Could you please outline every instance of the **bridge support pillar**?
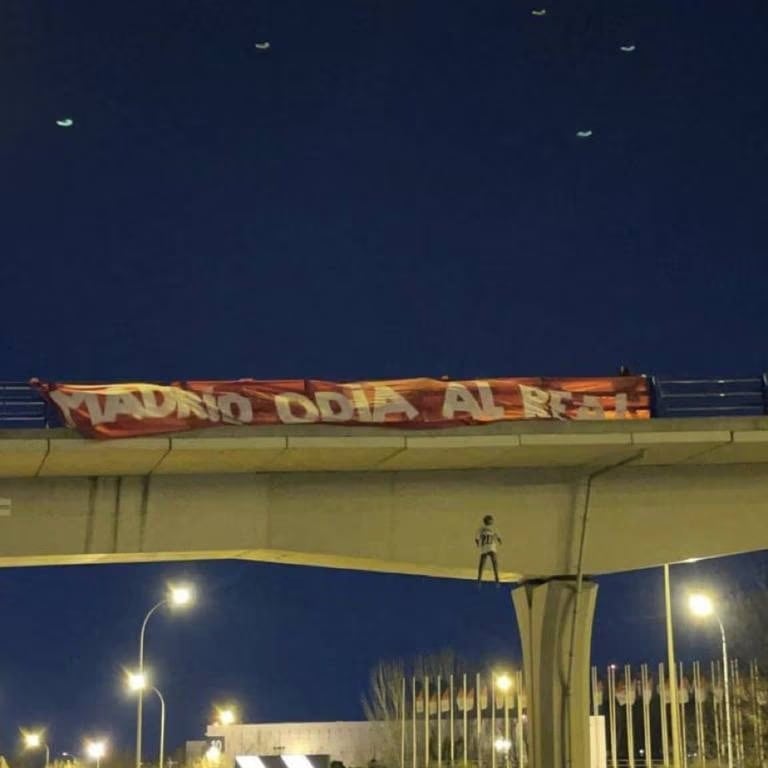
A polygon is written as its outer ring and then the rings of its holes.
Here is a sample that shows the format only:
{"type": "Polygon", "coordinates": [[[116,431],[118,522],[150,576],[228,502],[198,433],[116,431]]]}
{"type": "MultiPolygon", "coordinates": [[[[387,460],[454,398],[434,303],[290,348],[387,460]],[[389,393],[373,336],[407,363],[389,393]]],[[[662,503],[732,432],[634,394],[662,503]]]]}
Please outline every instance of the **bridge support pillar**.
{"type": "Polygon", "coordinates": [[[529,768],[590,768],[589,710],[590,652],[592,626],[598,584],[584,579],[577,601],[577,579],[569,578],[528,581],[512,591],[512,597],[521,636],[527,703],[529,768]],[[571,668],[570,696],[568,690],[569,664],[571,668]],[[575,631],[572,636],[575,604],[575,631]]]}

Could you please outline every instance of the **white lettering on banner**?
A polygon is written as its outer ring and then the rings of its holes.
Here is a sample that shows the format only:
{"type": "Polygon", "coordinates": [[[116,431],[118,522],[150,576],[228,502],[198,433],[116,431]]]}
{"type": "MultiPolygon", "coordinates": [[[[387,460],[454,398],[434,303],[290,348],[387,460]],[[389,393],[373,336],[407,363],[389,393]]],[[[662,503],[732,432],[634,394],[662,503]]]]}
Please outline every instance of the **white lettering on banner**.
{"type": "Polygon", "coordinates": [[[218,423],[222,418],[222,414],[215,395],[212,392],[202,393],[202,400],[208,414],[208,418],[211,422],[218,423]]]}
{"type": "Polygon", "coordinates": [[[446,388],[443,404],[442,413],[444,419],[454,419],[456,412],[464,412],[469,414],[472,418],[476,420],[480,418],[481,408],[477,401],[464,384],[454,383],[449,383],[446,388]]]}
{"type": "Polygon", "coordinates": [[[342,422],[354,420],[354,413],[352,405],[348,399],[342,393],[336,392],[318,392],[315,397],[315,401],[320,414],[321,420],[327,422],[342,422]]]}
{"type": "Polygon", "coordinates": [[[504,415],[504,408],[495,404],[492,389],[489,382],[477,380],[476,383],[480,397],[481,404],[484,418],[491,420],[503,419],[504,415]]]}
{"type": "Polygon", "coordinates": [[[349,397],[350,394],[356,412],[358,421],[367,423],[373,421],[373,418],[368,400],[366,395],[362,388],[358,386],[346,386],[343,388],[349,397]]]}
{"type": "Polygon", "coordinates": [[[524,418],[550,418],[550,413],[548,407],[548,403],[549,397],[547,392],[538,388],[520,384],[519,387],[521,393],[524,409],[524,418]]]}
{"type": "Polygon", "coordinates": [[[376,386],[374,389],[373,420],[376,422],[385,422],[388,414],[404,414],[409,421],[418,416],[418,410],[401,395],[389,386],[376,386]]]}
{"type": "Polygon", "coordinates": [[[599,398],[593,395],[584,395],[583,400],[583,404],[577,408],[575,418],[582,420],[596,420],[605,418],[604,411],[599,398]]]}
{"type": "Polygon", "coordinates": [[[175,394],[177,402],[177,416],[182,419],[185,419],[192,415],[201,419],[208,419],[208,415],[200,396],[186,390],[176,389],[175,394]]]}
{"type": "Polygon", "coordinates": [[[141,387],[138,392],[79,392],[67,393],[57,390],[51,391],[51,398],[61,409],[66,423],[70,426],[75,426],[71,411],[85,404],[90,422],[94,425],[116,422],[120,416],[127,416],[137,420],[148,419],[159,419],[172,416],[183,420],[192,416],[215,423],[222,421],[232,424],[247,424],[253,421],[252,404],[248,398],[235,393],[224,393],[217,397],[215,393],[205,393],[201,395],[171,387],[141,387]],[[103,398],[104,406],[102,411],[99,400],[103,398]]]}
{"type": "Polygon", "coordinates": [[[60,410],[68,427],[74,428],[75,424],[71,416],[71,411],[83,404],[86,400],[86,393],[78,391],[67,393],[57,389],[50,392],[50,397],[60,410]]]}
{"type": "Polygon", "coordinates": [[[140,393],[143,405],[143,416],[150,418],[162,418],[171,414],[176,409],[176,390],[169,387],[149,387],[140,389],[140,393]],[[160,402],[157,401],[156,394],[160,396],[160,402]]]}
{"type": "MultiPolygon", "coordinates": [[[[566,409],[568,401],[574,404],[575,410],[574,418],[581,420],[605,420],[605,412],[599,397],[594,395],[579,395],[568,391],[552,390],[545,390],[520,384],[525,418],[552,418],[563,420],[568,418],[566,409]]],[[[620,419],[626,418],[627,412],[627,393],[616,393],[615,398],[615,418],[620,419]]]]}
{"type": "Polygon", "coordinates": [[[103,420],[106,422],[115,422],[118,416],[122,414],[138,419],[142,419],[144,415],[144,410],[142,404],[136,396],[130,393],[126,392],[106,396],[103,414],[103,420]]]}
{"type": "Polygon", "coordinates": [[[218,399],[218,406],[223,421],[232,424],[242,424],[251,423],[253,419],[252,403],[246,397],[233,393],[227,393],[221,395],[218,399]]]}
{"type": "Polygon", "coordinates": [[[276,395],[274,399],[278,416],[283,423],[308,423],[317,422],[320,418],[320,413],[312,400],[298,393],[286,393],[284,394],[276,395]],[[297,414],[293,412],[294,405],[303,410],[303,414],[297,414]]]}
{"type": "MultiPolygon", "coordinates": [[[[261,403],[259,417],[273,422],[274,414],[263,412],[271,397],[263,392],[251,397],[234,392],[216,392],[206,386],[203,391],[194,392],[170,386],[130,384],[67,390],[51,389],[49,396],[59,409],[67,425],[76,428],[78,421],[89,421],[92,426],[124,420],[199,419],[210,423],[251,424],[254,420],[254,402],[261,403]]],[[[335,390],[317,392],[310,396],[296,392],[284,392],[273,396],[278,421],[285,424],[330,423],[383,423],[412,421],[420,416],[420,410],[394,387],[387,384],[370,383],[365,385],[344,385],[335,390]]],[[[621,420],[628,417],[628,394],[623,392],[602,396],[518,384],[522,404],[522,419],[557,419],[602,420],[606,418],[605,405],[612,408],[611,416],[621,420]]],[[[504,407],[496,404],[490,381],[477,380],[469,383],[451,382],[445,386],[441,414],[443,420],[450,421],[467,414],[475,423],[504,420],[506,413],[504,407]]],[[[425,424],[438,416],[431,401],[425,404],[425,424]]]]}
{"type": "Polygon", "coordinates": [[[72,417],[72,412],[84,404],[88,412],[88,417],[92,424],[96,425],[106,421],[100,404],[98,395],[93,392],[76,391],[69,394],[59,390],[55,390],[50,393],[51,398],[59,407],[67,425],[74,428],[76,425],[72,417]]]}
{"type": "Polygon", "coordinates": [[[454,419],[456,412],[466,412],[475,420],[480,421],[486,420],[491,421],[504,418],[504,408],[495,404],[492,390],[489,383],[485,381],[475,381],[480,397],[479,404],[474,396],[465,385],[454,382],[447,384],[443,405],[442,414],[444,419],[454,419]]]}
{"type": "Polygon", "coordinates": [[[552,417],[561,420],[565,420],[566,416],[566,403],[572,399],[572,394],[566,391],[551,390],[548,392],[550,399],[550,409],[552,417]]]}

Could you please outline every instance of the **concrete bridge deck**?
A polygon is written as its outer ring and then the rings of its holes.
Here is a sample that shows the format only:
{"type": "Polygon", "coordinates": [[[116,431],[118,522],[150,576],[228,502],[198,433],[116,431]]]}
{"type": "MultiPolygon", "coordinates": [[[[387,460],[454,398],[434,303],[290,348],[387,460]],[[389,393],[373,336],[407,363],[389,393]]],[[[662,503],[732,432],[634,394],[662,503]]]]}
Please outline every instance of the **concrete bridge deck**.
{"type": "Polygon", "coordinates": [[[601,573],[768,547],[768,417],[733,418],[571,422],[527,421],[428,431],[309,426],[212,429],[170,436],[109,441],[87,440],[68,430],[10,430],[0,433],[0,498],[10,499],[10,514],[0,518],[0,565],[229,557],[464,578],[472,578],[476,561],[472,538],[481,515],[492,512],[505,541],[500,560],[505,580],[575,572],[574,529],[582,513],[585,479],[590,471],[628,460],[628,464],[594,480],[585,563],[587,573],[601,573]]]}

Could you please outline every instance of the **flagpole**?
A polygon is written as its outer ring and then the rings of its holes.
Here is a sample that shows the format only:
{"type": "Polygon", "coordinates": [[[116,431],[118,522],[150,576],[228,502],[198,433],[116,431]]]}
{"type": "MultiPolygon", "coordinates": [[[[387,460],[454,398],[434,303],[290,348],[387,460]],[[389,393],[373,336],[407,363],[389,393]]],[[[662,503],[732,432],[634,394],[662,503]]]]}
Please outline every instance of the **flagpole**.
{"type": "Polygon", "coordinates": [[[437,689],[436,693],[437,713],[437,752],[438,768],[442,768],[442,698],[441,676],[437,675],[437,689]]]}
{"type": "Polygon", "coordinates": [[[669,696],[672,731],[672,765],[676,768],[680,768],[681,762],[681,735],[679,715],[677,671],[675,659],[671,601],[670,576],[669,563],[664,563],[664,574],[665,604],[668,662],[670,683],[669,690],[669,696]]]}
{"type": "Polygon", "coordinates": [[[480,680],[480,676],[479,672],[476,676],[476,702],[477,708],[476,712],[477,730],[477,762],[478,768],[482,763],[481,750],[482,736],[481,701],[480,680]]]}
{"type": "Polygon", "coordinates": [[[406,722],[405,718],[406,704],[406,679],[403,675],[401,690],[401,755],[400,764],[401,768],[405,768],[405,753],[406,731],[406,722]]]}
{"type": "Polygon", "coordinates": [[[417,698],[416,681],[416,677],[412,675],[412,764],[413,768],[417,768],[417,730],[416,711],[417,707],[416,704],[417,698]]]}
{"type": "Polygon", "coordinates": [[[425,675],[424,682],[424,702],[425,724],[425,768],[428,768],[430,760],[429,745],[429,714],[430,716],[429,707],[429,677],[425,675]]]}
{"type": "Polygon", "coordinates": [[[468,710],[467,687],[467,674],[463,672],[463,700],[464,704],[463,711],[463,736],[462,740],[463,744],[463,764],[466,768],[468,761],[468,710]]]}
{"type": "Polygon", "coordinates": [[[661,717],[661,734],[663,765],[667,768],[669,765],[669,743],[667,717],[667,682],[665,679],[665,670],[664,663],[660,662],[658,667],[659,671],[659,693],[661,717]]]}
{"type": "Polygon", "coordinates": [[[517,724],[517,767],[520,768],[524,765],[524,739],[523,720],[522,707],[523,685],[523,674],[521,669],[516,674],[516,702],[517,724]]]}
{"type": "Polygon", "coordinates": [[[451,764],[451,768],[452,768],[455,760],[455,741],[454,722],[455,714],[454,707],[455,709],[454,692],[454,675],[451,673],[449,682],[450,688],[449,700],[450,704],[450,740],[451,744],[450,748],[451,764]]]}

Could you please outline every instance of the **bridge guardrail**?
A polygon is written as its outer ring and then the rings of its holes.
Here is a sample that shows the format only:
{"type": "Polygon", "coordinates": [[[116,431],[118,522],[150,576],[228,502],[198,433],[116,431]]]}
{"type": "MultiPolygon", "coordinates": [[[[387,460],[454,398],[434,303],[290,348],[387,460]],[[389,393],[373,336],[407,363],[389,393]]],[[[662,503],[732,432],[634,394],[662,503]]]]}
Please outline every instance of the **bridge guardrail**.
{"type": "Polygon", "coordinates": [[[21,382],[0,382],[0,428],[4,429],[13,428],[45,428],[49,426],[50,416],[48,405],[29,384],[21,382]]]}
{"type": "Polygon", "coordinates": [[[758,416],[768,414],[768,373],[758,377],[723,379],[691,379],[671,378],[655,376],[651,377],[652,403],[652,414],[654,418],[685,417],[743,416],[758,416]]]}

